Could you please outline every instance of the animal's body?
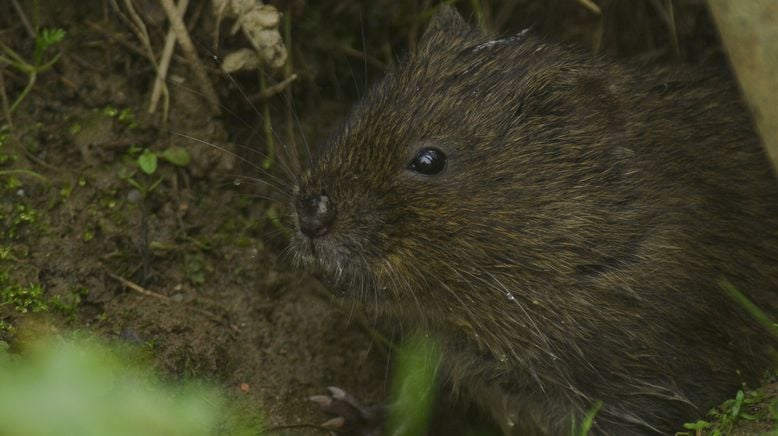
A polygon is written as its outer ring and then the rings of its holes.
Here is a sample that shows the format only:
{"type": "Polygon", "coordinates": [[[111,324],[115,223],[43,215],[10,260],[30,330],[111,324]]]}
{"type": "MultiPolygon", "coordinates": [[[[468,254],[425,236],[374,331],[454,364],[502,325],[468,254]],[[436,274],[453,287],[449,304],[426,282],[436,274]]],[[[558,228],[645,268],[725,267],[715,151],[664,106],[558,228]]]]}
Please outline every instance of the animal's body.
{"type": "Polygon", "coordinates": [[[775,341],[723,290],[728,282],[773,317],[778,295],[778,185],[735,86],[712,71],[634,68],[583,54],[525,35],[493,40],[468,27],[454,11],[444,7],[433,20],[416,52],[368,94],[301,179],[293,205],[297,229],[292,249],[304,264],[322,267],[335,291],[363,300],[368,310],[379,310],[403,324],[432,332],[443,350],[442,375],[459,396],[485,408],[507,434],[569,434],[572,418],[577,422],[600,400],[595,431],[601,434],[672,434],[684,420],[700,417],[711,407],[734,394],[743,381],[754,382],[772,364],[764,350],[775,341]]]}

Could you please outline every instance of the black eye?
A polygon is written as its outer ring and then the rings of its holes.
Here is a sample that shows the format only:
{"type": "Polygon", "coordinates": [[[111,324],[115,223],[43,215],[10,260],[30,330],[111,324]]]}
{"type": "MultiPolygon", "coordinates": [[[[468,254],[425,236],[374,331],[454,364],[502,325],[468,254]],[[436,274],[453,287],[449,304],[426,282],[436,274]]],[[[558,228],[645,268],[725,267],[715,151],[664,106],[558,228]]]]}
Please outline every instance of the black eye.
{"type": "Polygon", "coordinates": [[[441,151],[434,148],[424,148],[419,151],[409,164],[408,168],[415,172],[426,175],[434,175],[440,173],[445,168],[446,162],[446,155],[441,151]]]}

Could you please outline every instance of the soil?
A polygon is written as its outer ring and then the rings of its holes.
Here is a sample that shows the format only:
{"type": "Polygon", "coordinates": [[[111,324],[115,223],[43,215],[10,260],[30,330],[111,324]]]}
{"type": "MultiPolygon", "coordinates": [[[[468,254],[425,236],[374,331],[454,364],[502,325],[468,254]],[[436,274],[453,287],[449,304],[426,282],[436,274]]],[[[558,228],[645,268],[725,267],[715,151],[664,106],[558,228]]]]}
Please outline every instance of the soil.
{"type": "MultiPolygon", "coordinates": [[[[108,339],[132,342],[150,351],[157,369],[170,378],[200,377],[218,384],[253,410],[262,412],[267,426],[316,425],[328,419],[307,397],[325,392],[327,386],[337,385],[369,404],[386,398],[389,364],[386,350],[352,303],[335,300],[316,279],[294,269],[285,255],[284,189],[290,187],[282,158],[270,167],[271,178],[258,168],[264,151],[262,109],[254,109],[238,86],[257,82],[254,75],[225,76],[213,66],[207,67],[223,106],[222,116],[213,116],[183,56],[175,57],[169,78],[170,109],[147,114],[154,71],[135,36],[103,0],[81,2],[43,2],[41,18],[46,27],[63,27],[68,33],[61,45],[47,54],[63,53],[51,69],[41,74],[30,93],[9,118],[7,107],[23,90],[28,76],[13,68],[0,66],[4,99],[0,135],[0,282],[40,286],[47,309],[18,311],[11,305],[0,305],[0,339],[15,347],[40,331],[84,330],[108,339]],[[191,161],[180,166],[160,157],[153,175],[144,174],[137,161],[145,149],[161,157],[166,149],[184,148],[191,161]]],[[[351,65],[345,55],[295,57],[301,80],[294,93],[275,97],[268,107],[286,144],[291,142],[283,121],[294,111],[294,142],[301,145],[303,135],[314,143],[337,124],[367,78],[381,76],[381,62],[368,62],[382,52],[376,47],[375,56],[351,65]],[[297,131],[297,115],[302,122],[302,133],[297,131]]],[[[536,12],[544,2],[529,2],[520,26],[538,22],[537,31],[589,46],[595,20],[572,1],[563,12],[536,12]]],[[[698,29],[699,6],[679,18],[695,22],[681,27],[683,55],[693,59],[719,57],[721,52],[710,44],[711,24],[698,29]]],[[[8,1],[0,9],[0,41],[27,57],[33,52],[34,42],[8,1]]],[[[349,14],[351,38],[367,28],[366,44],[384,48],[385,42],[374,43],[392,30],[371,28],[373,15],[354,8],[355,2],[342,2],[344,6],[328,12],[334,19],[349,14]]],[[[602,48],[614,54],[639,53],[655,58],[655,43],[646,44],[646,38],[628,37],[602,48]]],[[[304,36],[316,35],[316,12],[291,2],[298,31],[304,36]]],[[[383,67],[389,64],[420,29],[415,25],[404,34],[393,34],[383,67]]],[[[157,46],[164,40],[166,25],[154,9],[144,12],[157,46]]],[[[211,28],[203,24],[198,47],[209,53],[211,28]]],[[[326,434],[322,429],[295,428],[293,434],[326,434]]],[[[193,2],[195,13],[207,18],[205,2],[193,2]]],[[[605,19],[606,34],[620,22],[605,19]]],[[[300,50],[318,41],[301,39],[300,50]]],[[[664,33],[656,32],[654,39],[665,41],[664,33]]],[[[194,27],[208,19],[191,19],[194,27]]]]}
{"type": "MultiPolygon", "coordinates": [[[[285,205],[255,197],[269,195],[261,182],[234,183],[241,176],[257,177],[256,163],[260,159],[236,145],[226,132],[236,116],[213,117],[184,68],[174,67],[172,73],[184,78],[181,85],[172,87],[168,122],[146,115],[151,73],[149,63],[116,42],[104,43],[109,35],[130,42],[130,35],[118,30],[96,31],[86,23],[101,21],[99,15],[85,14],[66,24],[68,33],[61,47],[62,56],[52,71],[41,75],[34,88],[12,116],[13,128],[3,130],[0,203],[0,246],[4,251],[0,265],[8,280],[22,285],[37,284],[44,290],[43,301],[76,300],[74,311],[52,309],[20,313],[8,305],[0,305],[0,319],[11,328],[0,331],[0,339],[16,347],[25,337],[43,329],[51,331],[84,330],[112,340],[130,341],[150,350],[155,366],[170,378],[197,377],[215,382],[264,416],[267,427],[322,423],[328,418],[306,397],[326,392],[326,386],[338,385],[369,403],[385,398],[386,358],[349,306],[345,311],[316,280],[293,269],[279,257],[285,245],[282,231],[268,217],[268,209],[281,210],[285,205]],[[140,170],[136,160],[144,148],[158,153],[175,146],[186,148],[191,161],[181,168],[162,159],[151,177],[140,170]],[[130,177],[143,187],[159,184],[146,195],[129,181],[130,177]],[[182,138],[169,131],[183,133],[197,140],[182,138]]],[[[0,40],[21,53],[30,53],[30,40],[19,26],[4,31],[0,40]]],[[[27,77],[11,68],[3,69],[7,99],[13,100],[21,92],[27,77]]]]}

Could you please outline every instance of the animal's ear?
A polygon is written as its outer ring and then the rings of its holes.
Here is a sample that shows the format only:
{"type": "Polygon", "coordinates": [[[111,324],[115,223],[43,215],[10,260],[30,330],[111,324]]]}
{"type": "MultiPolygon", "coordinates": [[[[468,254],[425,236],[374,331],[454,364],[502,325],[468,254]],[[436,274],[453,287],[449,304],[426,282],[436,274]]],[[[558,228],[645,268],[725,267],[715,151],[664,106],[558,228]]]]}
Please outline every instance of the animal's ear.
{"type": "Polygon", "coordinates": [[[467,24],[455,8],[445,4],[440,4],[430,20],[417,46],[417,51],[423,52],[435,47],[437,45],[441,45],[445,47],[451,47],[456,42],[463,39],[472,31],[471,27],[467,24]]]}
{"type": "Polygon", "coordinates": [[[623,102],[621,86],[606,79],[600,70],[595,68],[569,68],[565,64],[551,65],[546,64],[531,71],[524,73],[523,84],[517,87],[522,90],[521,107],[521,112],[527,116],[550,116],[571,117],[571,119],[582,119],[590,116],[601,115],[612,121],[622,118],[623,111],[621,106],[623,102]]]}

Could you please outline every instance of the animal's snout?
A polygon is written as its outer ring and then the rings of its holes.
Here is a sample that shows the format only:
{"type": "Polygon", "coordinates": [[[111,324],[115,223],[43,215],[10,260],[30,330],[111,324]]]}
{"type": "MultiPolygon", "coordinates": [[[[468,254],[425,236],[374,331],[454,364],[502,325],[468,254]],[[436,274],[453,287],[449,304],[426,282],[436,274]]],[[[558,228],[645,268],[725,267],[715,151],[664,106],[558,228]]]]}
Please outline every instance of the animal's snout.
{"type": "Polygon", "coordinates": [[[323,236],[327,234],[335,220],[337,213],[335,205],[327,194],[323,194],[309,195],[305,196],[297,201],[296,206],[300,231],[310,238],[315,238],[323,236]]]}

